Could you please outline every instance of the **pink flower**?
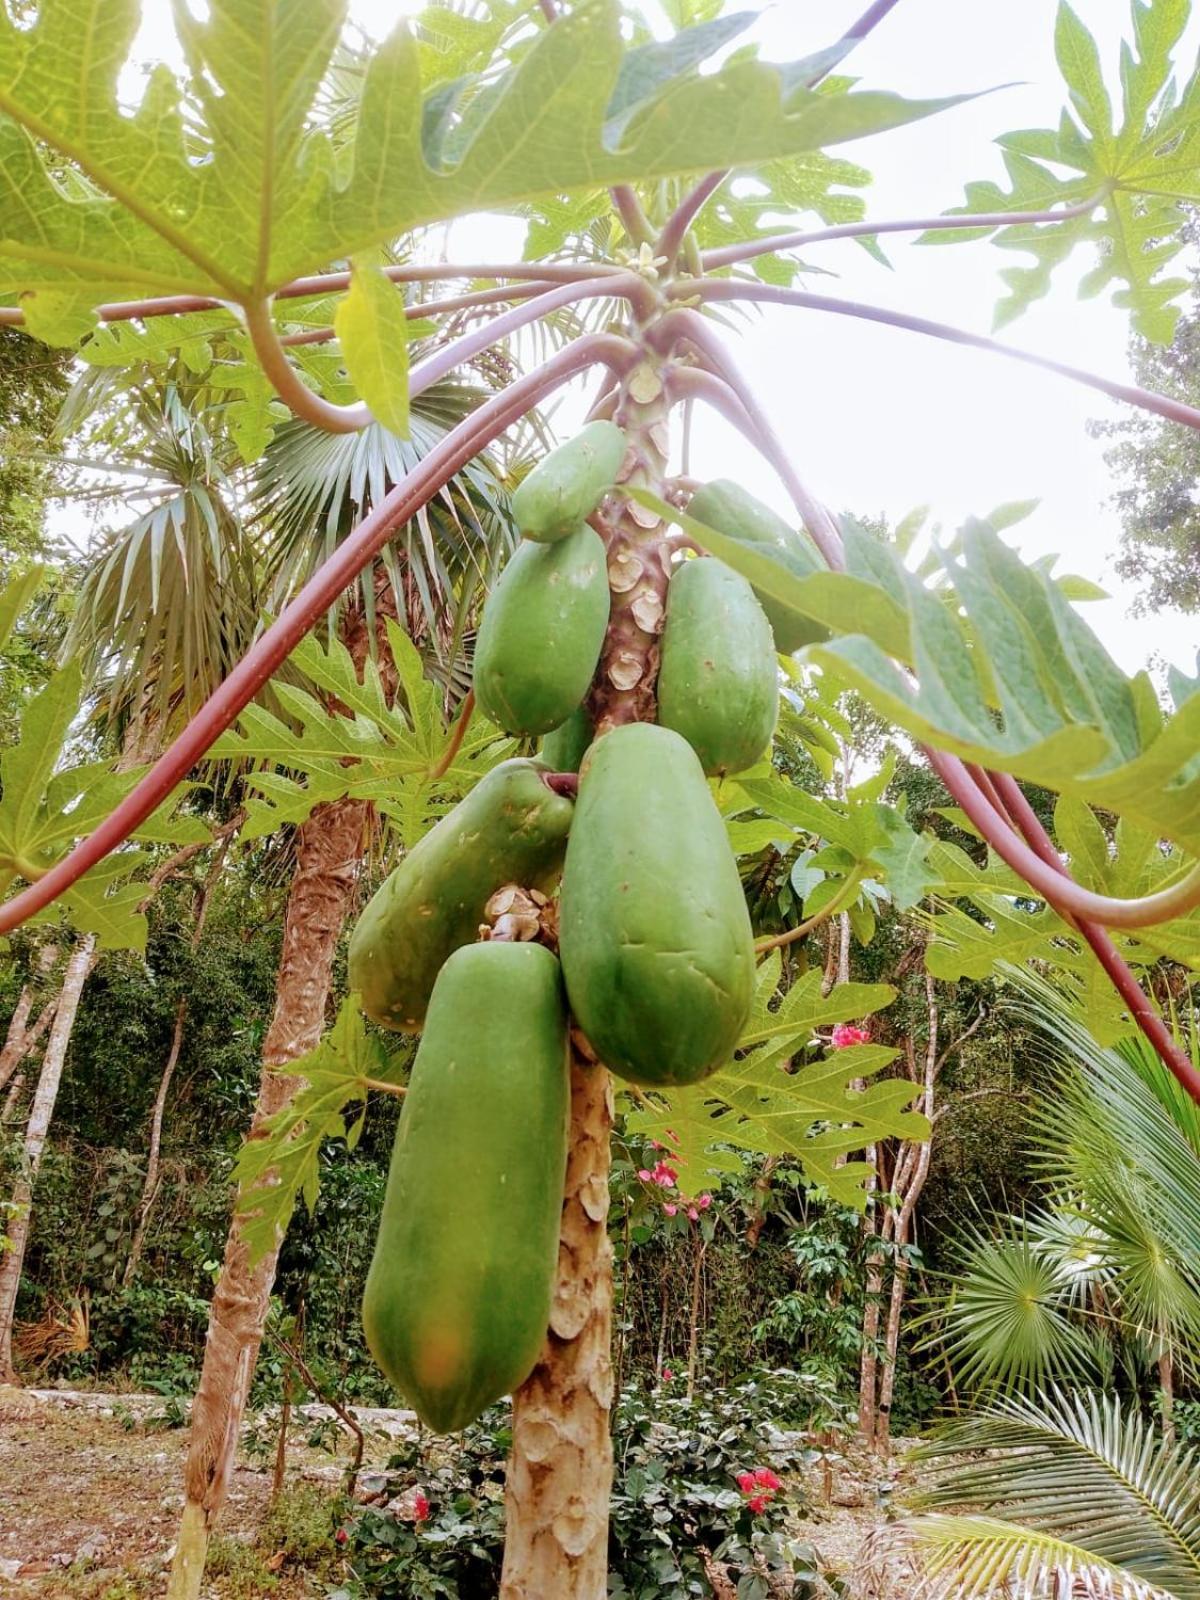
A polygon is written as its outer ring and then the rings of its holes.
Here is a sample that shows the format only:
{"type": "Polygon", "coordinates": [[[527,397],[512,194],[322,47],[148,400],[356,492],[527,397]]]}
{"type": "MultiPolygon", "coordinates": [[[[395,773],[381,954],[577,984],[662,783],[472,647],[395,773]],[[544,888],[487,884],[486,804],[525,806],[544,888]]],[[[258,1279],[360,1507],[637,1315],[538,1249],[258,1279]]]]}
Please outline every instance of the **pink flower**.
{"type": "Polygon", "coordinates": [[[698,1197],[696,1204],[701,1211],[705,1211],[711,1207],[713,1200],[711,1193],[704,1193],[698,1197]]]}
{"type": "Polygon", "coordinates": [[[843,1023],[833,1027],[831,1039],[832,1046],[837,1049],[869,1043],[869,1034],[866,1029],[850,1024],[843,1023]]]}
{"type": "Polygon", "coordinates": [[[677,1204],[666,1202],[663,1207],[664,1213],[669,1216],[675,1216],[679,1209],[677,1204]]]}
{"type": "Polygon", "coordinates": [[[699,1212],[695,1206],[690,1206],[687,1213],[689,1219],[694,1221],[699,1219],[699,1212]]]}
{"type": "Polygon", "coordinates": [[[430,1512],[430,1503],[422,1489],[417,1489],[412,1502],[412,1521],[421,1522],[429,1518],[430,1512]]]}
{"type": "Polygon", "coordinates": [[[662,1371],[662,1380],[667,1383],[671,1382],[674,1375],[672,1369],[664,1367],[662,1371]]]}
{"type": "Polygon", "coordinates": [[[643,1182],[650,1182],[652,1179],[652,1172],[648,1169],[639,1169],[638,1176],[639,1180],[643,1182]]]}
{"type": "Polygon", "coordinates": [[[651,1175],[653,1181],[658,1185],[665,1188],[673,1187],[677,1181],[678,1172],[661,1159],[656,1164],[651,1175]]]}

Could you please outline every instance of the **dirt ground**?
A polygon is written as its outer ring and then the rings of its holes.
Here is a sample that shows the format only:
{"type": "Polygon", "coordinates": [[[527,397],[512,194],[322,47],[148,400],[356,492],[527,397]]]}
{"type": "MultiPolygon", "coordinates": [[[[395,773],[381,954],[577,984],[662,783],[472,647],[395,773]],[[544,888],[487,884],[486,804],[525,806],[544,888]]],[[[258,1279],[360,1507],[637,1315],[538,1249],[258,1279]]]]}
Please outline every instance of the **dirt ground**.
{"type": "MultiPolygon", "coordinates": [[[[186,1430],[162,1398],[0,1389],[0,1598],[21,1600],[160,1600],[180,1507],[186,1430]]],[[[322,1408],[306,1408],[290,1431],[285,1501],[272,1520],[267,1520],[273,1465],[270,1427],[265,1450],[240,1457],[213,1549],[215,1571],[206,1585],[205,1600],[315,1600],[336,1585],[337,1571],[327,1563],[315,1573],[304,1559],[306,1523],[320,1522],[322,1504],[338,1491],[345,1446],[338,1457],[305,1441],[319,1423],[322,1408]]],[[[796,1529],[849,1584],[851,1600],[906,1600],[915,1586],[911,1572],[898,1555],[868,1559],[909,1484],[901,1440],[890,1464],[866,1455],[849,1455],[811,1485],[813,1517],[796,1529]]],[[[403,1412],[376,1412],[362,1418],[368,1441],[364,1473],[382,1465],[409,1424],[403,1412]]]]}

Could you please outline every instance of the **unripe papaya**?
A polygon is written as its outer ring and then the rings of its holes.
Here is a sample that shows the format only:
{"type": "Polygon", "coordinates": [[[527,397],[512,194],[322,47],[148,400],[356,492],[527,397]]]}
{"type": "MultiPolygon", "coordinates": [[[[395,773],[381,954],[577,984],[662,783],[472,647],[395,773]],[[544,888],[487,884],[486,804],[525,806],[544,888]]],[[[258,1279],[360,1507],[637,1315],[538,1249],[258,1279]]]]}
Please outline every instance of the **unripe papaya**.
{"type": "Polygon", "coordinates": [[[554,543],[569,536],[591,514],[608,488],[614,483],[625,456],[626,440],[617,425],[604,420],[585,425],[576,435],[549,453],[528,475],[514,493],[511,504],[515,521],[525,537],[540,543],[554,543]]]}
{"type": "Polygon", "coordinates": [[[565,722],[544,737],[541,745],[540,760],[555,772],[578,772],[582,760],[594,737],[593,723],[584,706],[580,705],[565,722]]]}
{"type": "Polygon", "coordinates": [[[547,733],[561,724],[581,701],[594,675],[608,622],[610,605],[605,548],[600,536],[584,524],[566,541],[550,546],[523,543],[512,556],[485,605],[474,656],[474,685],[477,703],[486,716],[510,733],[528,736],[547,733]]]}
{"type": "Polygon", "coordinates": [[[748,1016],[754,976],[753,936],[735,860],[696,754],[679,734],[654,724],[623,725],[597,739],[584,761],[562,883],[560,913],[560,954],[571,1010],[602,1061],[620,1075],[640,1084],[690,1084],[729,1060],[748,1016]]]}
{"type": "Polygon", "coordinates": [[[365,1014],[389,1029],[415,1032],[422,1024],[437,975],[452,951],[475,940],[487,901],[498,888],[513,882],[528,888],[550,887],[558,872],[573,814],[573,801],[551,790],[544,781],[549,769],[531,760],[512,759],[497,766],[406,855],[369,902],[353,931],[349,947],[349,986],[360,993],[365,1014]]]}
{"type": "Polygon", "coordinates": [[[778,713],[778,668],[771,628],[749,582],[716,559],[689,559],[674,571],[668,589],[658,688],[658,722],[686,737],[709,776],[740,772],[758,760],[771,739],[778,713]]]}
{"type": "MultiPolygon", "coordinates": [[[[770,508],[731,480],[714,480],[697,490],[687,508],[690,516],[740,542],[767,547],[770,554],[795,576],[802,578],[828,569],[805,530],[796,530],[770,508]]],[[[809,643],[828,637],[828,629],[792,611],[772,596],[754,590],[771,626],[778,652],[789,655],[809,643]]]]}
{"type": "Polygon", "coordinates": [[[558,961],[543,945],[494,941],[462,948],[448,959],[437,980],[398,1127],[381,1220],[363,1301],[363,1325],[369,1347],[382,1369],[427,1424],[439,1433],[463,1428],[489,1404],[520,1385],[535,1365],[547,1333],[556,1272],[569,1121],[567,1022],[558,961]]]}

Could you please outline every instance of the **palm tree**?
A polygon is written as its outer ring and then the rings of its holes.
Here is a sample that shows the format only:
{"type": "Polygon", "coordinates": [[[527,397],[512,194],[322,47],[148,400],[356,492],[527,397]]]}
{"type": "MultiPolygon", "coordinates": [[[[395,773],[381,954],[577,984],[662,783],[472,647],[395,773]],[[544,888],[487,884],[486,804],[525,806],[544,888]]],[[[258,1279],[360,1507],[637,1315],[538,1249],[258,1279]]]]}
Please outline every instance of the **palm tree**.
{"type": "Polygon", "coordinates": [[[1148,1365],[1157,1369],[1165,1429],[1170,1432],[1175,1370],[1181,1355],[1193,1359],[1200,1350],[1200,1111],[1178,1088],[1140,1039],[1130,1038],[1112,1047],[1101,1045],[1057,992],[1026,973],[1018,979],[1030,1002],[1034,1020],[1058,1056],[1047,1092],[1037,1110],[1034,1141],[1049,1200],[1030,1218],[1008,1218],[999,1232],[974,1229],[967,1235],[945,1318],[951,1353],[967,1384],[985,1393],[1033,1393],[1051,1381],[1100,1382],[1122,1361],[1136,1380],[1148,1365]]]}
{"type": "Polygon", "coordinates": [[[900,1536],[920,1563],[922,1578],[913,1594],[921,1600],[1014,1600],[1084,1596],[1102,1600],[1200,1600],[1200,1453],[1160,1437],[1146,1420],[1111,1395],[1066,1393],[1053,1387],[1037,1397],[1000,1400],[979,1415],[952,1426],[920,1454],[936,1463],[934,1483],[921,1499],[931,1513],[906,1523],[900,1536]]]}

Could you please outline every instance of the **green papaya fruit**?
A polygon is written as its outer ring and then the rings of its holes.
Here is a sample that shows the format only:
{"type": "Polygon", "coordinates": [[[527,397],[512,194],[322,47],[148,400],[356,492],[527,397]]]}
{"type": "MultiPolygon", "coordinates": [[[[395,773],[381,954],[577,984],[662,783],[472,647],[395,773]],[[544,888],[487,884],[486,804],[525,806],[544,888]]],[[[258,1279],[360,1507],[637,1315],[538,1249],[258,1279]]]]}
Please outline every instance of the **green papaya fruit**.
{"type": "Polygon", "coordinates": [[[489,1404],[518,1387],[533,1369],[547,1334],[556,1273],[569,1121],[568,1033],[559,962],[543,945],[494,941],[462,948],[450,956],[437,979],[395,1141],[382,1215],[361,1311],[367,1342],[381,1368],[427,1424],[439,1433],[463,1428],[489,1404]]]}
{"type": "Polygon", "coordinates": [[[608,622],[610,604],[605,547],[599,535],[585,524],[567,540],[552,546],[523,543],[512,556],[486,603],[475,647],[474,684],[477,703],[484,714],[509,733],[528,736],[547,733],[565,721],[587,692],[597,665],[608,622]]]}
{"type": "Polygon", "coordinates": [[[487,901],[496,890],[509,882],[532,888],[550,887],[560,867],[574,810],[573,801],[551,790],[544,781],[548,771],[540,762],[514,758],[497,766],[406,855],[368,903],[352,934],[349,947],[349,986],[360,993],[365,1014],[389,1029],[415,1032],[422,1024],[437,975],[452,951],[475,940],[487,901]]]}
{"type": "Polygon", "coordinates": [[[642,723],[619,727],[596,740],[584,761],[562,882],[560,912],[560,954],[571,1010],[602,1061],[619,1074],[639,1084],[688,1084],[703,1078],[730,1058],[749,1013],[755,968],[751,926],[736,865],[699,761],[686,740],[668,728],[642,723]]]}
{"type": "Polygon", "coordinates": [[[541,744],[540,759],[555,772],[578,772],[582,760],[594,737],[593,723],[584,706],[580,705],[565,722],[545,736],[541,744]]]}
{"type": "MultiPolygon", "coordinates": [[[[806,531],[794,529],[772,509],[730,480],[713,480],[696,491],[688,507],[689,515],[739,542],[769,547],[769,553],[794,575],[802,578],[828,569],[806,531]]],[[[754,590],[773,630],[777,651],[789,655],[806,644],[829,637],[827,628],[794,612],[772,596],[754,590]]]]}
{"type": "Polygon", "coordinates": [[[772,736],[778,713],[778,668],[771,628],[749,582],[716,559],[693,557],[675,569],[668,588],[658,687],[658,722],[687,738],[709,776],[743,771],[761,757],[772,736]]]}
{"type": "Polygon", "coordinates": [[[540,543],[554,543],[569,536],[590,515],[617,476],[625,456],[626,442],[623,433],[613,422],[601,420],[585,425],[576,435],[550,452],[528,475],[513,494],[511,505],[517,525],[526,537],[540,543]]]}

